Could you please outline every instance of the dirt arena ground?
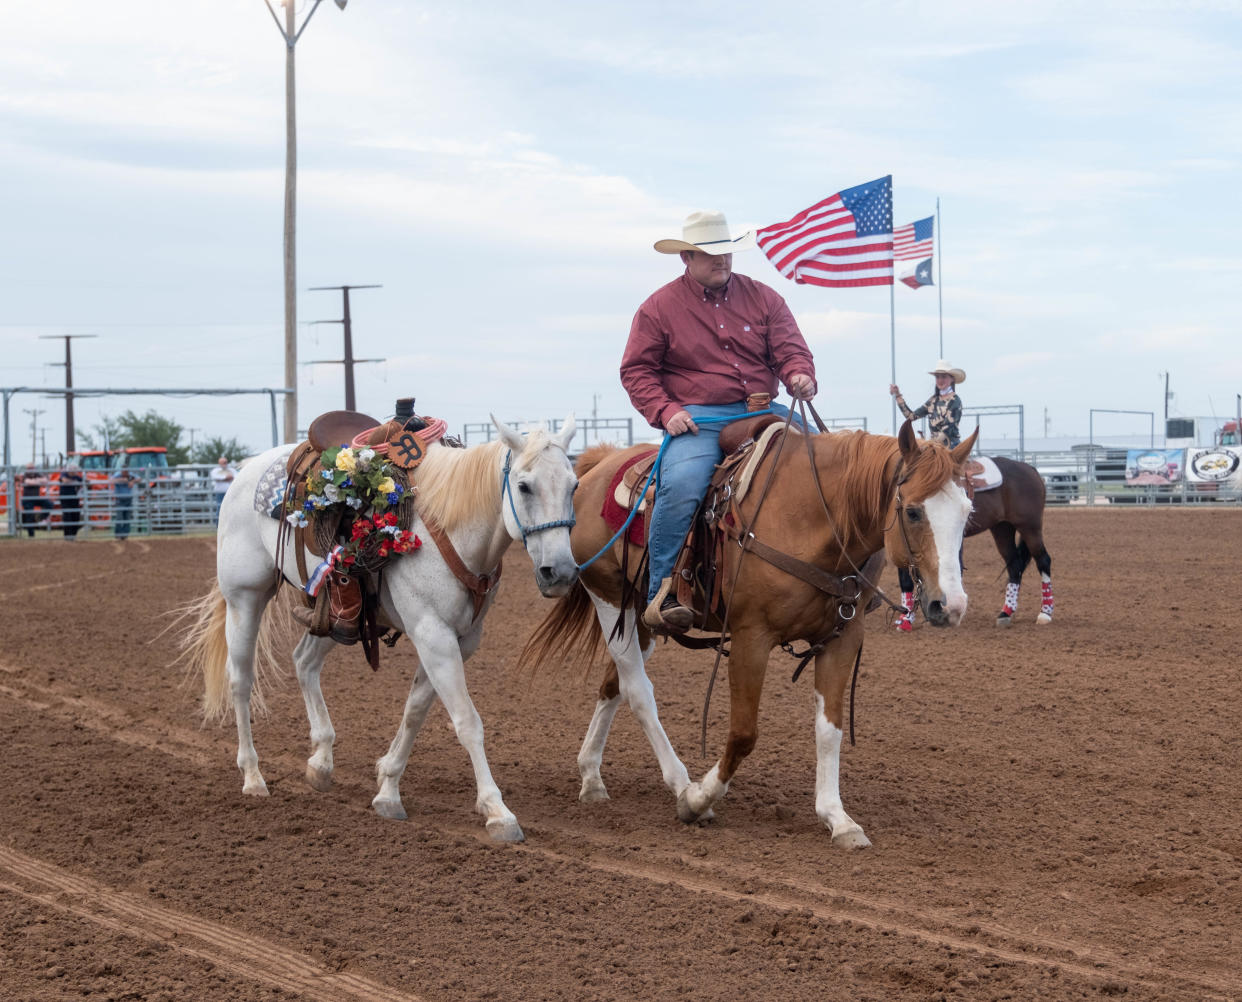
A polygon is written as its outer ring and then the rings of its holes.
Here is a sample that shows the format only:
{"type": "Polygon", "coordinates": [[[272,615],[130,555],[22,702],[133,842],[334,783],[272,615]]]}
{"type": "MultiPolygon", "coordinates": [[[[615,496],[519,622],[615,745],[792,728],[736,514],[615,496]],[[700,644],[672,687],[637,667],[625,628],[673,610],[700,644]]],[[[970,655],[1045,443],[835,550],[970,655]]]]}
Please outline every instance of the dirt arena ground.
{"type": "MultiPolygon", "coordinates": [[[[857,697],[857,745],[842,752],[842,795],[875,845],[855,854],[834,850],[813,812],[814,754],[810,678],[791,685],[788,657],[772,657],[758,745],[711,824],[683,827],[631,713],[621,710],[604,765],[611,802],[580,806],[575,759],[599,681],[573,669],[525,679],[512,671],[516,649],[549,607],[534,589],[527,558],[515,549],[482,648],[467,668],[473,696],[486,724],[490,764],[528,839],[520,846],[491,844],[475,814],[471,768],[439,707],[418,739],[402,788],[409,821],[384,821],[370,812],[374,764],[392,736],[416,660],[405,640],[372,674],[357,648],[334,652],[323,684],[338,733],[336,787],[317,794],[302,781],[308,728],[291,673],[254,729],[271,798],[242,797],[233,726],[203,728],[164,627],[166,610],[203,592],[214,572],[214,539],[0,541],[0,924],[0,999],[9,1000],[586,1000],[1242,999],[1242,747],[1238,727],[1242,510],[1204,510],[1050,510],[1047,525],[1058,602],[1053,625],[1037,628],[1038,577],[1028,580],[1016,626],[1005,632],[992,626],[1004,590],[990,538],[966,542],[970,611],[961,629],[896,635],[872,614],[857,697]]],[[[651,668],[667,731],[695,775],[707,769],[724,737],[725,686],[718,686],[709,717],[709,760],[697,751],[709,657],[661,647],[651,668]]]]}

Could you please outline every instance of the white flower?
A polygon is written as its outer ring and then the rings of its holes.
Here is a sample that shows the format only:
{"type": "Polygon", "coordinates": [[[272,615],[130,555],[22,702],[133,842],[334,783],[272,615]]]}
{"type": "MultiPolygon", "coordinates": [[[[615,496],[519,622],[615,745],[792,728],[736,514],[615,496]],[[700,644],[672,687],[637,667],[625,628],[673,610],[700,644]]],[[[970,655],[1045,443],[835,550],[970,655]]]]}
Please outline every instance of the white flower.
{"type": "Polygon", "coordinates": [[[375,458],[375,451],[370,448],[365,448],[357,454],[358,469],[362,471],[369,470],[371,461],[375,458]]]}
{"type": "Polygon", "coordinates": [[[340,499],[340,489],[334,484],[329,484],[324,487],[323,495],[331,502],[336,504],[340,499]]]}
{"type": "Polygon", "coordinates": [[[346,504],[350,507],[356,510],[360,509],[363,505],[363,501],[356,497],[350,497],[346,499],[346,504]]]}
{"type": "Polygon", "coordinates": [[[286,521],[296,528],[302,528],[309,524],[303,511],[299,510],[291,513],[286,516],[286,521]]]}

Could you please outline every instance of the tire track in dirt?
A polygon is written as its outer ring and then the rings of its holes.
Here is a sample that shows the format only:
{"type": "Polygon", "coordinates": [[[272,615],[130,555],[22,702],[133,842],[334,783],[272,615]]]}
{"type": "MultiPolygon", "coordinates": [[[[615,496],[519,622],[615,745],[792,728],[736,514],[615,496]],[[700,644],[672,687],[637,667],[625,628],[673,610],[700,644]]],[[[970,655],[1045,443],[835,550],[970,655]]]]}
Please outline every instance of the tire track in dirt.
{"type": "Polygon", "coordinates": [[[17,591],[0,593],[0,601],[28,595],[32,593],[52,589],[64,589],[70,584],[74,585],[120,574],[127,573],[126,568],[116,568],[81,577],[75,577],[69,582],[61,581],[36,585],[25,585],[17,591]]]}
{"type": "Polygon", "coordinates": [[[156,941],[180,952],[209,962],[239,976],[300,994],[317,1002],[336,1002],[344,997],[367,1002],[422,1002],[420,997],[403,993],[356,974],[332,972],[301,955],[254,936],[190,914],[154,904],[5,847],[0,847],[0,868],[21,880],[26,886],[0,880],[0,891],[26,898],[45,908],[66,913],[134,938],[156,941]]]}
{"type": "MultiPolygon", "coordinates": [[[[1239,986],[1231,979],[1144,963],[1087,944],[1039,935],[993,923],[962,920],[955,915],[911,908],[904,903],[755,874],[747,875],[745,889],[738,890],[738,873],[669,852],[662,863],[634,862],[618,858],[620,847],[591,828],[567,826],[563,820],[525,815],[527,829],[547,831],[557,842],[586,847],[586,852],[575,854],[528,842],[507,849],[558,863],[629,879],[647,881],[785,913],[810,913],[827,922],[848,923],[953,950],[965,951],[1003,962],[1056,970],[1094,983],[1128,981],[1137,987],[1170,987],[1194,991],[1197,999],[1237,1000],[1239,986]]],[[[0,694],[123,743],[173,756],[198,768],[215,769],[219,764],[219,736],[170,725],[153,726],[135,721],[125,707],[17,679],[17,688],[0,684],[0,694]]],[[[265,757],[270,772],[297,779],[304,775],[305,761],[288,753],[265,757]]],[[[480,827],[455,824],[438,817],[436,829],[494,845],[480,827]]],[[[351,804],[349,809],[368,815],[372,788],[338,775],[335,786],[361,792],[366,803],[351,804]]],[[[455,810],[458,805],[435,801],[434,797],[421,791],[418,798],[430,814],[455,810]]],[[[288,789],[314,797],[314,791],[295,782],[288,789]]]]}

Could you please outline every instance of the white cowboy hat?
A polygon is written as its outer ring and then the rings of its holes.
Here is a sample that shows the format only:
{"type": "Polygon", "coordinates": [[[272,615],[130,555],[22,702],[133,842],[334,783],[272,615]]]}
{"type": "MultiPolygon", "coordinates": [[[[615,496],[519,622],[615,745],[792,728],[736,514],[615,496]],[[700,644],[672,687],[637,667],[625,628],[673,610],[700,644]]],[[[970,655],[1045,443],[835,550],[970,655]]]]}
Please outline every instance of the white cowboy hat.
{"type": "Polygon", "coordinates": [[[946,359],[940,359],[932,370],[929,370],[929,374],[935,375],[940,374],[946,374],[950,376],[955,384],[965,383],[966,378],[966,374],[964,370],[952,367],[946,359]]]}
{"type": "Polygon", "coordinates": [[[668,238],[657,241],[653,248],[663,254],[675,254],[685,251],[701,251],[711,254],[727,254],[752,249],[755,245],[754,231],[748,231],[736,237],[731,237],[724,213],[717,211],[701,210],[689,214],[683,225],[683,239],[668,238]]]}

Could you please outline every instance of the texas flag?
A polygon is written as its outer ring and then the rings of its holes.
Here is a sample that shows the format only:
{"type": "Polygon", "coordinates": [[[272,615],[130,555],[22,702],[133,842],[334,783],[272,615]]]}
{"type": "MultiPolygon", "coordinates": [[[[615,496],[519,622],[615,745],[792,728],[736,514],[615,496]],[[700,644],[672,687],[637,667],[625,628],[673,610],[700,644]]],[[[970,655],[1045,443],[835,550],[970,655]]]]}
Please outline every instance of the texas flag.
{"type": "Polygon", "coordinates": [[[933,284],[932,271],[932,258],[927,258],[916,265],[914,271],[901,276],[900,281],[913,289],[933,284]]]}

